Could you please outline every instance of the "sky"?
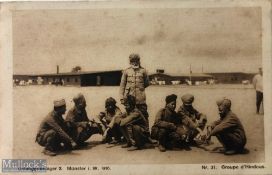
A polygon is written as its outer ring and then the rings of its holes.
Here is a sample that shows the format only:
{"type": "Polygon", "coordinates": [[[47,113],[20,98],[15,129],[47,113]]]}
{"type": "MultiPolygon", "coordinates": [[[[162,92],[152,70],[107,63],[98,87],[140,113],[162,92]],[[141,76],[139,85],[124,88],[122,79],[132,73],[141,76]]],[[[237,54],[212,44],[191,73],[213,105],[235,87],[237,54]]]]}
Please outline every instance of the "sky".
{"type": "Polygon", "coordinates": [[[57,64],[60,68],[60,72],[69,72],[75,66],[81,66],[83,71],[92,71],[126,69],[129,65],[128,56],[132,53],[138,53],[141,57],[141,64],[151,73],[158,69],[164,69],[166,73],[188,73],[191,65],[192,72],[198,73],[202,72],[256,72],[262,63],[261,9],[256,7],[248,8],[234,8],[163,8],[159,9],[141,8],[128,9],[124,8],[106,9],[64,10],[19,10],[13,12],[13,68],[14,74],[26,74],[55,73],[57,64]]]}

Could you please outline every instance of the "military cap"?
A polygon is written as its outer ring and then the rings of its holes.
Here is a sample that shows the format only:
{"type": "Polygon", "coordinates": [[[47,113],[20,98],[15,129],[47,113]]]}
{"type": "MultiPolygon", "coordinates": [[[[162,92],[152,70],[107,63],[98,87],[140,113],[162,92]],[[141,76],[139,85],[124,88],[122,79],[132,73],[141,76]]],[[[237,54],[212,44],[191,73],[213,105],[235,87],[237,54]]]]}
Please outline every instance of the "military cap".
{"type": "Polygon", "coordinates": [[[225,106],[229,108],[231,107],[231,100],[228,99],[224,97],[222,98],[217,100],[216,102],[218,106],[224,105],[225,106]]]}
{"type": "Polygon", "coordinates": [[[105,106],[112,105],[110,104],[115,105],[116,104],[116,100],[114,98],[110,97],[108,98],[107,98],[105,102],[105,106]]]}
{"type": "Polygon", "coordinates": [[[171,102],[176,101],[177,97],[177,95],[173,94],[166,96],[165,100],[166,104],[169,104],[171,102]]]}
{"type": "Polygon", "coordinates": [[[140,57],[139,54],[138,54],[133,53],[129,55],[129,61],[131,62],[135,61],[139,62],[140,61],[140,57]]]}
{"type": "Polygon", "coordinates": [[[63,99],[59,99],[61,100],[56,100],[53,102],[54,106],[55,107],[59,107],[67,105],[66,104],[65,100],[63,99]]]}
{"type": "Polygon", "coordinates": [[[183,103],[183,104],[188,105],[192,104],[194,100],[194,96],[191,94],[186,94],[182,96],[181,99],[183,103]]]}
{"type": "Polygon", "coordinates": [[[73,99],[74,102],[77,103],[83,100],[85,100],[85,98],[83,94],[80,93],[76,95],[73,99]]]}
{"type": "Polygon", "coordinates": [[[124,100],[125,100],[125,104],[129,104],[133,106],[137,105],[136,104],[136,98],[133,96],[132,95],[128,95],[124,100]]]}

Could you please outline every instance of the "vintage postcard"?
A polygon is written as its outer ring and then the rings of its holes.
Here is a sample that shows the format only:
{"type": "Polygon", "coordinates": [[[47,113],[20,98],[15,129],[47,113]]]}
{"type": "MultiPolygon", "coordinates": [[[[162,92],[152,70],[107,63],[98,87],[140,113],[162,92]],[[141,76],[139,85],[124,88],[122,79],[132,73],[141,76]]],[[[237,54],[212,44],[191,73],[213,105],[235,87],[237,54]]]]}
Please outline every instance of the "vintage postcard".
{"type": "Polygon", "coordinates": [[[41,173],[52,174],[272,174],[272,167],[271,68],[271,1],[244,0],[230,1],[226,0],[210,1],[102,1],[80,2],[27,2],[1,3],[0,32],[1,45],[0,50],[0,143],[1,173],[7,174],[20,173],[37,174],[41,173]]]}

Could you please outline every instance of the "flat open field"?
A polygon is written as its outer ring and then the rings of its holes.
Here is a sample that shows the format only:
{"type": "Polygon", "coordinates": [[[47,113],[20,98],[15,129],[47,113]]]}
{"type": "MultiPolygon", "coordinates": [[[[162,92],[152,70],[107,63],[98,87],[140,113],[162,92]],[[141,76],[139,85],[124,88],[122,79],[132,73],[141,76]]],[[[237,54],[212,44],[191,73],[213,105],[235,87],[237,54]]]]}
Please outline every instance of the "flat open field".
{"type": "MultiPolygon", "coordinates": [[[[14,113],[13,124],[13,133],[14,143],[13,158],[28,158],[47,159],[49,164],[146,164],[159,164],[164,163],[173,164],[214,163],[220,163],[227,162],[231,163],[246,162],[264,162],[264,130],[263,115],[255,115],[255,91],[250,86],[236,85],[215,85],[213,86],[186,87],[180,86],[151,86],[146,89],[148,109],[150,116],[150,126],[154,125],[153,124],[156,112],[165,105],[165,96],[174,93],[178,96],[177,108],[181,103],[181,96],[186,93],[190,93],[195,95],[195,101],[193,105],[201,112],[208,116],[208,124],[218,118],[218,113],[216,104],[216,100],[221,97],[227,97],[232,100],[232,111],[238,115],[245,128],[248,140],[246,147],[251,152],[245,155],[225,156],[223,154],[211,153],[202,149],[193,147],[191,151],[178,150],[161,153],[157,148],[129,152],[119,146],[109,148],[105,145],[97,144],[101,140],[101,136],[97,135],[92,136],[89,140],[91,143],[89,147],[84,149],[71,151],[71,153],[59,155],[55,157],[49,157],[42,154],[42,148],[35,142],[35,138],[37,130],[41,121],[53,107],[53,100],[60,98],[65,98],[67,103],[67,109],[71,108],[73,104],[72,100],[73,96],[80,92],[85,95],[87,102],[87,111],[90,119],[104,109],[104,102],[106,98],[111,96],[117,99],[120,106],[118,94],[120,87],[66,87],[44,86],[36,86],[14,87],[13,94],[13,108],[14,113]]],[[[207,148],[219,147],[219,143],[213,138],[214,144],[207,148]]],[[[121,107],[122,111],[125,108],[121,107]]]]}

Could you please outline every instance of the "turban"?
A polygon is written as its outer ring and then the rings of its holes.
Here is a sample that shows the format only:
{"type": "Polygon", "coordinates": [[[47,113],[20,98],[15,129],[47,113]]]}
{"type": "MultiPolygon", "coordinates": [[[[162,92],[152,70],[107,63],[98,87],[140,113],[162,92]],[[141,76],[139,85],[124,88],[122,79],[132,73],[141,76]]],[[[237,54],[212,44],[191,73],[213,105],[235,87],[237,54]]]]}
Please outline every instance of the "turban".
{"type": "Polygon", "coordinates": [[[191,94],[186,94],[182,96],[181,99],[183,103],[183,104],[187,105],[191,105],[192,104],[194,100],[194,96],[191,94]]]}
{"type": "Polygon", "coordinates": [[[165,104],[168,104],[174,101],[176,101],[177,97],[177,95],[173,94],[166,96],[165,102],[167,103],[165,104]]]}

